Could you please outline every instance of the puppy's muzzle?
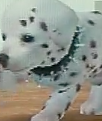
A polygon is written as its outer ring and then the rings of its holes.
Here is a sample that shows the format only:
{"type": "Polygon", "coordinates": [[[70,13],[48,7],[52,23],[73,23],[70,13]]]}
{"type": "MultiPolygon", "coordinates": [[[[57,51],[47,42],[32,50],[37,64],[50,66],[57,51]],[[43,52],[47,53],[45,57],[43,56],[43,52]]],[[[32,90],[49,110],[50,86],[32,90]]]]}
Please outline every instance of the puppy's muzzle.
{"type": "Polygon", "coordinates": [[[4,67],[2,68],[7,68],[9,59],[9,56],[3,53],[1,53],[0,56],[0,64],[4,67]]]}

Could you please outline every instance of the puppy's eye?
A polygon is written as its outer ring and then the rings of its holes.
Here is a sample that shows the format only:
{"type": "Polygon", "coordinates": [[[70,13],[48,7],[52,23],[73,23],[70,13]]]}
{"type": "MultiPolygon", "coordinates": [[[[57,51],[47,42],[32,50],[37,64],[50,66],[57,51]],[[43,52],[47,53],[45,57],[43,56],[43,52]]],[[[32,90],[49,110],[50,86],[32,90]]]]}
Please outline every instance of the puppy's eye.
{"type": "Polygon", "coordinates": [[[34,36],[33,36],[29,34],[24,34],[26,35],[22,35],[21,38],[22,41],[27,43],[34,42],[34,36]]]}
{"type": "Polygon", "coordinates": [[[3,33],[2,36],[3,41],[5,41],[7,37],[6,38],[6,34],[3,33]]]}

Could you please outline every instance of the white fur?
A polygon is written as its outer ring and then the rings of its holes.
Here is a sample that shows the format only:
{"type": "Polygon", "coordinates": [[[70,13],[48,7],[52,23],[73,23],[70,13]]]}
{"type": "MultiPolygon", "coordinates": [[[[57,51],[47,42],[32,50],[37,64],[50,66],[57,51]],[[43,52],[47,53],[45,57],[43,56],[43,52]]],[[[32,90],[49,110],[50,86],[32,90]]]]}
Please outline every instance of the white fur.
{"type": "MultiPolygon", "coordinates": [[[[95,84],[92,87],[90,95],[89,100],[81,106],[81,113],[89,114],[93,113],[99,115],[102,111],[102,103],[100,99],[102,87],[97,85],[102,84],[101,75],[101,71],[100,66],[102,63],[102,56],[101,52],[102,44],[102,14],[95,14],[91,12],[83,13],[76,13],[71,9],[57,0],[26,0],[26,2],[23,0],[18,0],[16,3],[9,7],[7,9],[4,14],[2,21],[2,33],[4,33],[8,36],[4,44],[2,52],[3,53],[7,54],[10,58],[8,67],[12,73],[15,73],[17,78],[28,79],[27,71],[31,69],[39,66],[41,67],[50,66],[58,63],[69,51],[76,28],[77,25],[82,27],[83,31],[79,37],[80,45],[76,51],[71,61],[67,66],[69,68],[68,71],[61,72],[61,77],[56,81],[49,81],[51,78],[51,76],[46,77],[42,77],[41,83],[37,76],[33,74],[31,76],[36,80],[42,85],[45,85],[53,87],[55,91],[50,98],[46,103],[44,109],[40,111],[37,115],[31,118],[31,121],[58,121],[64,116],[65,110],[69,103],[72,103],[74,99],[76,94],[80,89],[80,87],[83,83],[86,78],[91,76],[90,81],[92,85],[95,84]],[[26,43],[20,40],[21,35],[28,33],[34,36],[35,41],[30,43],[26,43]],[[55,62],[51,62],[49,58],[48,58],[46,54],[50,49],[53,54],[49,57],[54,57],[56,58],[55,62]],[[41,22],[45,22],[48,28],[48,31],[44,31],[39,27],[41,22]],[[97,48],[90,48],[90,40],[95,40],[97,44],[97,48]],[[20,24],[19,20],[27,20],[27,26],[25,27],[20,24]],[[46,43],[49,45],[49,49],[41,48],[41,44],[43,44],[46,43]],[[90,64],[88,65],[96,67],[92,70],[86,69],[86,64],[90,64]],[[29,19],[30,15],[35,17],[34,22],[30,23],[29,19]],[[79,74],[74,77],[68,76],[72,72],[76,72],[79,74]],[[98,55],[97,59],[92,59],[92,53],[97,53],[98,55]],[[82,55],[86,55],[87,59],[84,63],[82,60],[82,55]],[[92,20],[96,24],[94,25],[88,24],[88,20],[92,20]],[[62,83],[68,83],[69,85],[61,87],[58,85],[62,83]],[[93,70],[98,69],[96,76],[94,78],[93,70]],[[57,50],[65,47],[65,50],[59,53],[57,50]],[[32,8],[36,8],[36,12],[31,11],[32,8]],[[51,32],[57,28],[57,33],[51,32]],[[43,60],[45,61],[44,65],[40,65],[43,60]],[[93,103],[89,101],[92,99],[93,103]],[[61,35],[57,34],[61,32],[61,35]],[[94,94],[95,91],[95,96],[94,94]],[[94,113],[93,111],[94,108],[94,113]]],[[[14,78],[11,76],[11,80],[14,78]]]]}

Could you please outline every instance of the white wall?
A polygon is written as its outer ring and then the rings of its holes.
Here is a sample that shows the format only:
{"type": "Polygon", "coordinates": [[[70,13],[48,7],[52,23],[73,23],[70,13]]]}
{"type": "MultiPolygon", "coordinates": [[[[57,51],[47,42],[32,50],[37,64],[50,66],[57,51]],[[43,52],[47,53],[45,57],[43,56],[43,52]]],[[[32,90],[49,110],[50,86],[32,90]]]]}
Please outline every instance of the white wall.
{"type": "MultiPolygon", "coordinates": [[[[96,0],[60,0],[65,3],[76,11],[89,11],[94,9],[94,1],[98,1],[96,0]]],[[[11,2],[18,1],[16,0],[0,0],[0,19],[1,21],[1,17],[6,6],[10,4],[11,2]]],[[[1,40],[1,35],[0,37],[0,50],[2,45],[1,40]]],[[[102,0],[99,0],[101,1],[102,1],[102,0]]],[[[1,26],[1,22],[0,24],[1,26]]]]}
{"type": "Polygon", "coordinates": [[[94,0],[60,0],[63,2],[72,7],[74,10],[79,11],[88,11],[94,9],[94,0]]]}
{"type": "Polygon", "coordinates": [[[95,8],[96,10],[100,10],[102,13],[102,1],[96,1],[95,4],[95,8]]]}
{"type": "MultiPolygon", "coordinates": [[[[59,0],[66,4],[72,8],[77,11],[87,11],[95,9],[94,8],[94,1],[102,1],[102,0],[59,0]]],[[[15,1],[18,1],[16,0],[0,0],[0,19],[1,17],[1,16],[6,6],[15,1]]],[[[26,1],[27,0],[25,0],[25,1],[26,1]]]]}
{"type": "MultiPolygon", "coordinates": [[[[94,9],[94,1],[102,1],[102,0],[59,0],[65,3],[70,6],[77,11],[86,11],[94,9]]],[[[2,13],[2,12],[5,8],[5,6],[9,5],[11,2],[16,1],[18,0],[0,0],[0,17],[2,13]]],[[[25,1],[26,1],[27,0],[25,0],[25,1]]]]}

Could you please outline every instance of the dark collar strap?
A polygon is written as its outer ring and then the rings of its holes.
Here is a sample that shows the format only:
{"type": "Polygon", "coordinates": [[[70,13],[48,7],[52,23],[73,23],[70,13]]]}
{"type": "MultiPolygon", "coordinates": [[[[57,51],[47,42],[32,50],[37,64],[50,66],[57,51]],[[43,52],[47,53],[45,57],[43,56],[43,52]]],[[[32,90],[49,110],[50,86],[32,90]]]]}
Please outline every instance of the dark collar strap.
{"type": "Polygon", "coordinates": [[[66,71],[68,68],[68,64],[73,60],[75,52],[76,52],[76,48],[77,50],[80,46],[79,38],[81,31],[81,27],[77,26],[76,29],[76,30],[74,34],[70,48],[68,52],[58,63],[51,66],[40,67],[40,66],[37,67],[30,70],[30,72],[34,73],[40,76],[47,76],[51,75],[51,73],[55,74],[61,71],[66,71]]]}

